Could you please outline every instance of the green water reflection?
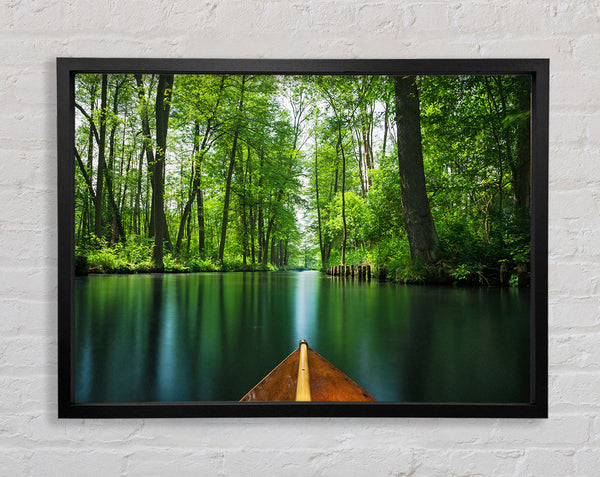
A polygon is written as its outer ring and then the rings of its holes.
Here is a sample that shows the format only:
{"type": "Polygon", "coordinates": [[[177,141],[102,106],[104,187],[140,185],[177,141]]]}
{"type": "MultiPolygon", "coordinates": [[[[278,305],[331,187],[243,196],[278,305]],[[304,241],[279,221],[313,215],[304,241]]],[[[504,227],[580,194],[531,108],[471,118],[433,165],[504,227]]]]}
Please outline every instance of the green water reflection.
{"type": "Polygon", "coordinates": [[[324,276],[316,272],[277,272],[269,273],[212,273],[153,275],[92,276],[75,279],[75,398],[76,402],[236,401],[296,347],[299,339],[308,339],[309,345],[381,401],[420,402],[529,402],[529,295],[515,290],[403,286],[380,282],[360,283],[324,276]]]}

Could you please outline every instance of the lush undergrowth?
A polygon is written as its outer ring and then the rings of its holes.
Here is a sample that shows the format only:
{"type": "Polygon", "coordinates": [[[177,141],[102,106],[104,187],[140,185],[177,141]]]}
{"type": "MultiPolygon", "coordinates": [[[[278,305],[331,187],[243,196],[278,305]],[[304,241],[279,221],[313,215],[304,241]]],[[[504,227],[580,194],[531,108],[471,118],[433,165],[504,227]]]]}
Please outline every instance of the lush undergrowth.
{"type": "MultiPolygon", "coordinates": [[[[150,241],[129,241],[125,243],[119,243],[109,246],[106,241],[91,237],[86,245],[77,247],[75,253],[75,271],[77,275],[85,275],[90,273],[105,274],[121,274],[150,273],[155,271],[150,259],[153,245],[150,241]]],[[[208,258],[204,259],[196,257],[177,257],[165,249],[164,254],[164,273],[170,273],[236,271],[274,271],[280,269],[272,265],[250,264],[244,264],[242,260],[225,260],[222,264],[215,260],[208,258]]]]}
{"type": "MultiPolygon", "coordinates": [[[[374,247],[370,250],[358,249],[348,251],[346,264],[371,264],[374,277],[395,282],[409,284],[439,284],[465,286],[498,286],[525,287],[529,285],[529,273],[528,266],[529,244],[525,241],[521,244],[511,244],[510,250],[518,250],[512,254],[504,243],[484,244],[475,240],[465,244],[464,230],[460,237],[465,246],[459,251],[456,246],[457,240],[450,235],[443,236],[443,256],[435,263],[427,265],[422,264],[412,265],[409,248],[400,246],[403,242],[399,240],[395,245],[391,242],[374,247]]],[[[155,272],[150,260],[153,244],[149,241],[137,239],[109,246],[107,242],[90,236],[85,246],[76,247],[75,260],[75,271],[77,275],[96,274],[130,274],[155,272]]],[[[165,249],[164,256],[164,273],[247,271],[266,271],[285,270],[272,265],[244,264],[242,260],[226,260],[221,264],[215,259],[184,255],[177,257],[165,249]]],[[[333,253],[330,259],[331,264],[339,263],[337,255],[333,253]]]]}

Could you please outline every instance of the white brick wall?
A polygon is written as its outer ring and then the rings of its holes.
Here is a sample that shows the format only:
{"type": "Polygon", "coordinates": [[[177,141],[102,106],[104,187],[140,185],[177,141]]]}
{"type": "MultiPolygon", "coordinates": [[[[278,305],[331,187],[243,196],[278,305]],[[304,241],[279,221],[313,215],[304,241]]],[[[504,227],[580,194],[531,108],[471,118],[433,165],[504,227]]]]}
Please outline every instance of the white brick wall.
{"type": "Polygon", "coordinates": [[[414,476],[519,475],[545,476],[600,475],[600,225],[600,3],[596,0],[510,0],[416,1],[368,0],[244,0],[116,1],[2,0],[0,4],[0,381],[0,476],[223,475],[410,475],[414,476]],[[325,419],[121,420],[57,421],[56,416],[56,181],[55,58],[59,56],[226,57],[305,58],[549,57],[551,61],[550,116],[550,298],[550,416],[549,420],[325,419]]]}

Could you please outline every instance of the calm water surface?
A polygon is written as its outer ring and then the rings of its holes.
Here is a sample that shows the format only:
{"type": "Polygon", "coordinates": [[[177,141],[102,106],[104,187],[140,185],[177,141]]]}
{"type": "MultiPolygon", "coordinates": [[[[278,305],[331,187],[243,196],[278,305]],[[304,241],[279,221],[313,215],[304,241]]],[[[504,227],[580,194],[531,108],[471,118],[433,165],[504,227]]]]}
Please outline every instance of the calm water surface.
{"type": "Polygon", "coordinates": [[[381,401],[418,402],[529,402],[529,296],[527,291],[394,285],[389,283],[345,281],[308,271],[296,272],[89,276],[75,279],[75,401],[80,402],[216,401],[238,400],[296,347],[301,339],[381,401]]]}

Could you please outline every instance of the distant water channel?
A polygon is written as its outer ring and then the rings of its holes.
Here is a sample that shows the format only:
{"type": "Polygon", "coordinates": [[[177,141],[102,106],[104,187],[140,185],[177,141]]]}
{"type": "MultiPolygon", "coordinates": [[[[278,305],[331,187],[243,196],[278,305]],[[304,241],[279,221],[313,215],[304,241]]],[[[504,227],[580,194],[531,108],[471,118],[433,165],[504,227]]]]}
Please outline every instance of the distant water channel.
{"type": "Polygon", "coordinates": [[[529,292],[510,289],[409,286],[373,281],[366,283],[325,276],[317,272],[221,273],[122,275],[78,277],[75,281],[75,396],[76,402],[237,401],[297,346],[300,338],[380,401],[417,402],[528,402],[530,377],[529,348],[529,292]]]}

